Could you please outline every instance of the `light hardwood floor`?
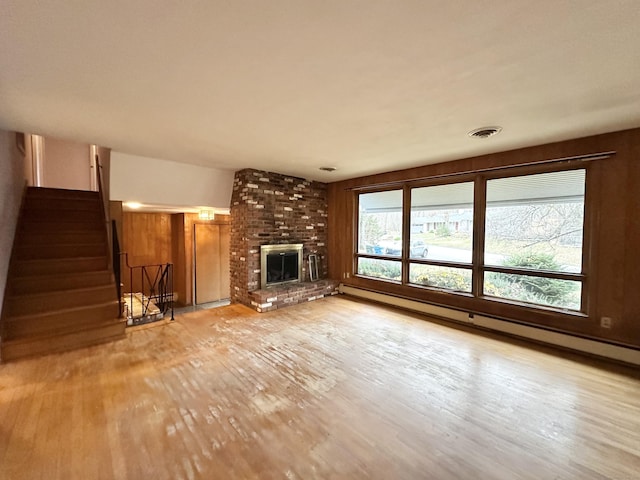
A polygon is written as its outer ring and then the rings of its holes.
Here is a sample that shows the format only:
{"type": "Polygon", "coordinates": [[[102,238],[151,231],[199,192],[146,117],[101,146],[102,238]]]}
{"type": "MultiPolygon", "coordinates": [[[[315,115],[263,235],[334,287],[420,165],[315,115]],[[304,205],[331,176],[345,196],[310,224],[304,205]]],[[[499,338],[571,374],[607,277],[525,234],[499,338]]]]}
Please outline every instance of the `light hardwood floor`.
{"type": "Polygon", "coordinates": [[[638,371],[491,335],[457,329],[418,316],[341,297],[334,297],[263,314],[235,305],[180,315],[174,323],[130,330],[125,340],[62,354],[0,365],[0,479],[273,479],[356,478],[397,479],[640,479],[640,377],[638,371]]]}

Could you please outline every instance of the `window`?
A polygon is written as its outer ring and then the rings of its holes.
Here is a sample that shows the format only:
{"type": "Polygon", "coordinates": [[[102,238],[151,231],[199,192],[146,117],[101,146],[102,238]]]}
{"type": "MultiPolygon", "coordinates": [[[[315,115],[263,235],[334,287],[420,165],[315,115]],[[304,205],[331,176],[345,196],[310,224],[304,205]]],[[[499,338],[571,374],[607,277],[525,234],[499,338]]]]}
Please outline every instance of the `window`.
{"type": "Polygon", "coordinates": [[[561,171],[553,171],[553,166],[528,175],[518,175],[516,168],[508,170],[510,176],[506,177],[504,171],[466,176],[462,182],[429,185],[425,180],[419,185],[408,182],[399,189],[358,194],[359,207],[356,270],[358,275],[415,287],[448,291],[490,301],[500,301],[574,311],[583,311],[583,249],[586,171],[582,163],[561,171]],[[409,202],[403,206],[404,191],[409,202]]]}
{"type": "Polygon", "coordinates": [[[473,230],[473,212],[474,190],[473,182],[411,188],[411,216],[410,243],[408,255],[411,259],[441,263],[437,265],[409,263],[409,283],[466,292],[471,292],[471,281],[473,230]]]}
{"type": "Polygon", "coordinates": [[[576,310],[580,310],[581,282],[551,275],[547,272],[582,273],[582,242],[583,236],[585,169],[487,180],[487,198],[484,259],[487,266],[503,266],[500,271],[486,271],[484,278],[484,292],[488,295],[532,303],[576,310]]]}
{"type": "MultiPolygon", "coordinates": [[[[399,259],[402,255],[402,208],[403,190],[392,190],[381,192],[359,194],[358,253],[379,256],[395,257],[399,259]]],[[[401,277],[401,261],[383,260],[360,258],[357,264],[357,272],[362,275],[399,281],[401,277]]]]}

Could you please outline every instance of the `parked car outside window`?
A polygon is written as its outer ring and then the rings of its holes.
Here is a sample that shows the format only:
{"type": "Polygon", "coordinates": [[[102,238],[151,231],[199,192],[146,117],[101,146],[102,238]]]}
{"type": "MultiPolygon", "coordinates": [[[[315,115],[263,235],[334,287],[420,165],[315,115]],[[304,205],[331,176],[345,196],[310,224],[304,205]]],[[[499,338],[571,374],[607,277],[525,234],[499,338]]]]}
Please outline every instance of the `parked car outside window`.
{"type": "MultiPolygon", "coordinates": [[[[399,241],[382,241],[377,245],[373,246],[372,253],[394,256],[401,256],[402,252],[402,243],[399,241]]],[[[419,257],[426,258],[428,254],[428,246],[421,240],[417,240],[410,243],[410,257],[415,258],[419,257]]]]}
{"type": "Polygon", "coordinates": [[[411,242],[410,251],[410,256],[414,258],[419,257],[426,258],[428,254],[428,246],[421,240],[416,240],[411,242]]]}

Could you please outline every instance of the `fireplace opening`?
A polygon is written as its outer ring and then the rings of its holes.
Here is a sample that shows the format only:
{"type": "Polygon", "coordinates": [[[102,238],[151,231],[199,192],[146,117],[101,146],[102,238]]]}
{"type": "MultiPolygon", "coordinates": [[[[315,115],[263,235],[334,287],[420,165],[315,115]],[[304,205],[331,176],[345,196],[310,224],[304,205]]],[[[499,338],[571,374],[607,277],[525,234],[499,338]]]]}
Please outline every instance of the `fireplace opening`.
{"type": "Polygon", "coordinates": [[[289,244],[285,245],[265,245],[261,246],[261,281],[262,287],[265,287],[277,284],[300,282],[302,275],[302,244],[289,244]]]}

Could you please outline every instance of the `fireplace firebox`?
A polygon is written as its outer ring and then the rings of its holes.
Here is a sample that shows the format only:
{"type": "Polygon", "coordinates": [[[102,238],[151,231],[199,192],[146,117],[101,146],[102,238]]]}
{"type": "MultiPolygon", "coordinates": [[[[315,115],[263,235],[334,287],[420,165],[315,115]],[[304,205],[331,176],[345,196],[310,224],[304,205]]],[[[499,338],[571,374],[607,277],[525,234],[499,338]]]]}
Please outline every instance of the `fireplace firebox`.
{"type": "Polygon", "coordinates": [[[260,247],[261,255],[261,288],[288,283],[300,282],[302,278],[303,250],[303,244],[279,244],[275,245],[264,245],[260,247]]]}

